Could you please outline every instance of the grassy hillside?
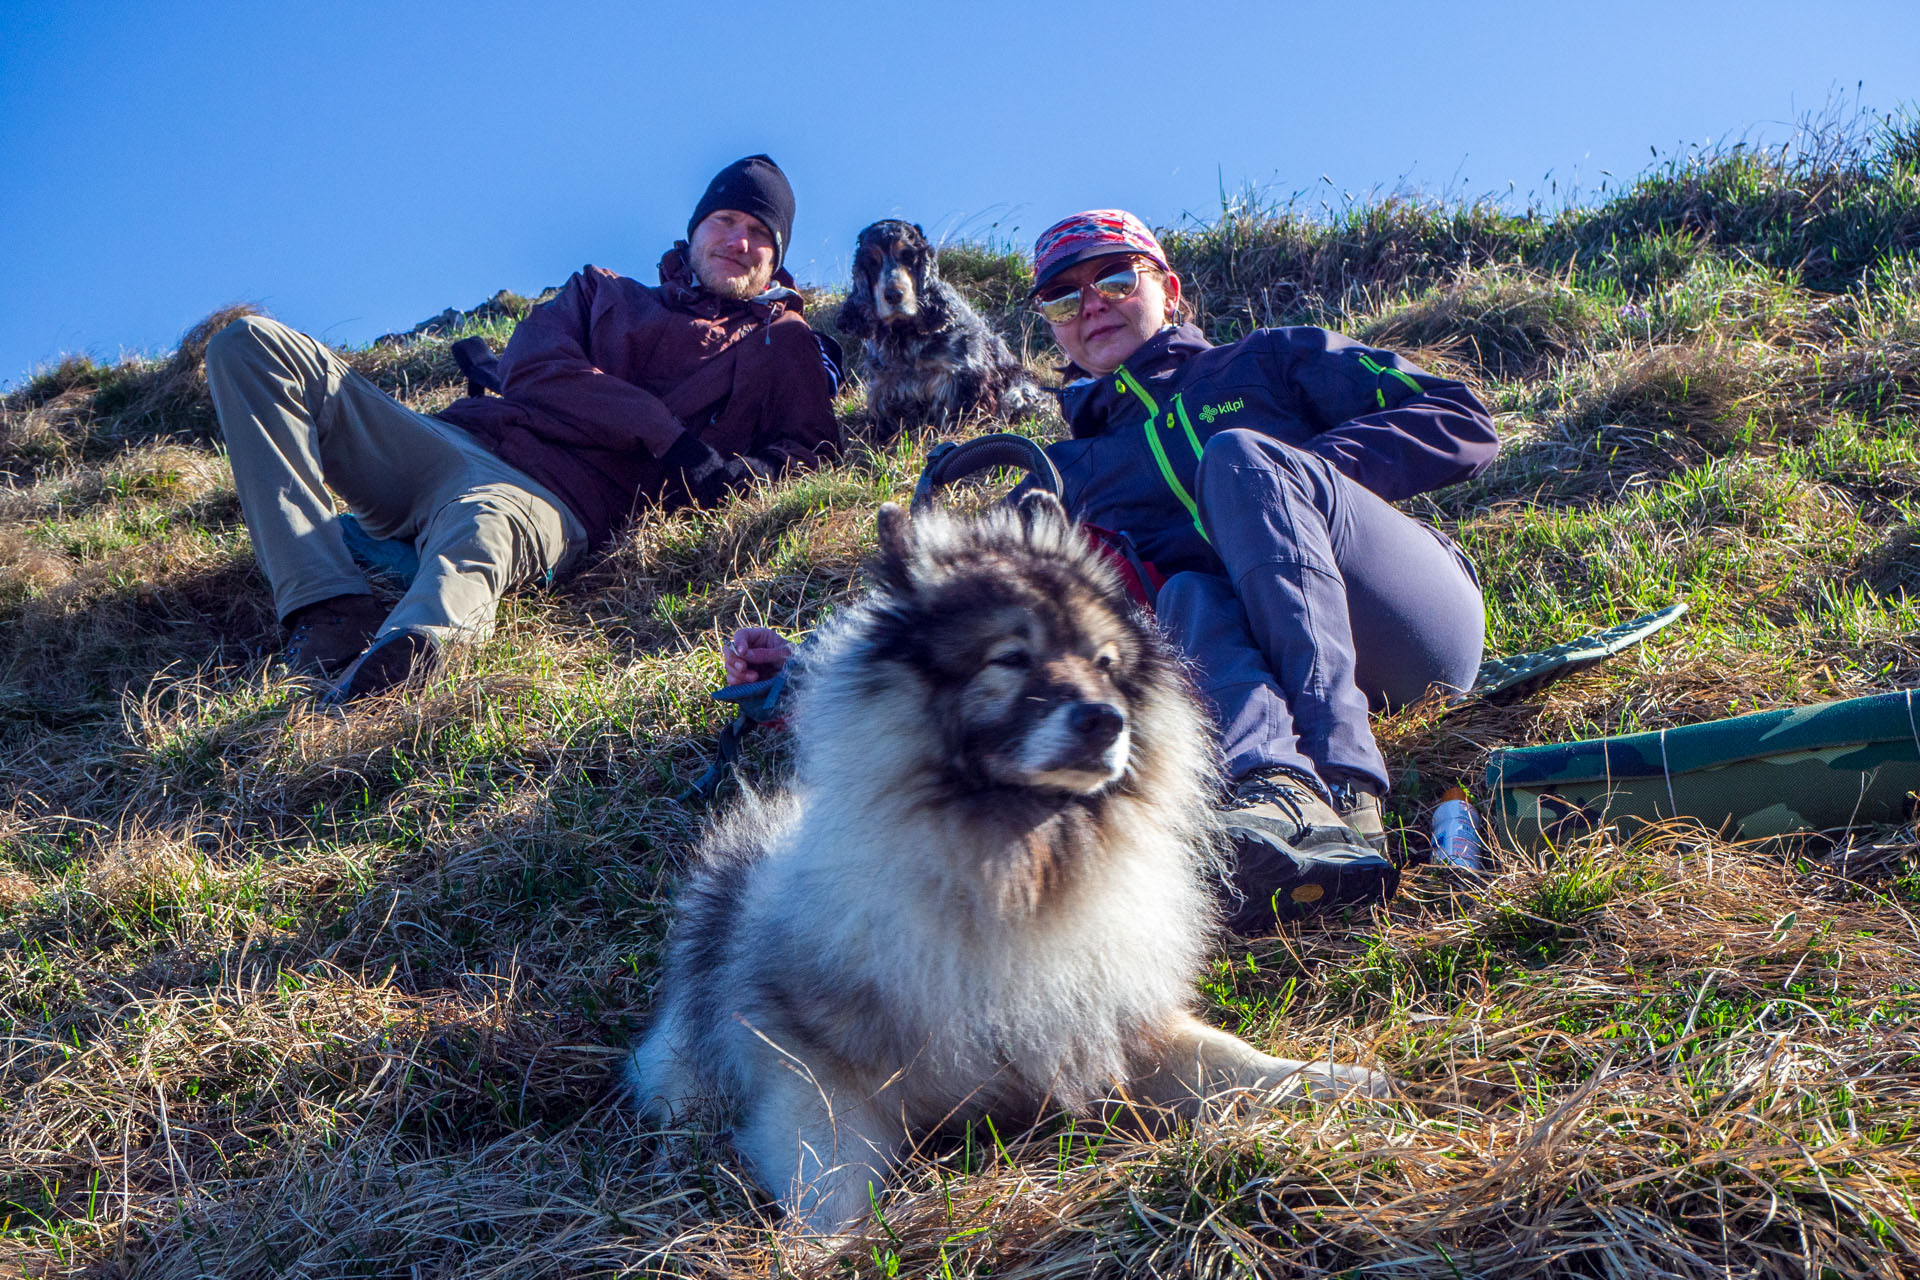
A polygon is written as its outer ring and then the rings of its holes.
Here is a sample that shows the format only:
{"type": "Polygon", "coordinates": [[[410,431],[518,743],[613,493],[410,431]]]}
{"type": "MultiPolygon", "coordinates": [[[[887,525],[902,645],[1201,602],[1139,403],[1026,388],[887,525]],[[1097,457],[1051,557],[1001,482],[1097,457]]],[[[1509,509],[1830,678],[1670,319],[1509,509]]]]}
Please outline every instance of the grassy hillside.
{"type": "MultiPolygon", "coordinates": [[[[843,464],[704,513],[648,520],[560,589],[512,597],[497,636],[447,682],[342,720],[314,714],[270,663],[278,643],[198,370],[212,316],[167,360],[61,364],[0,403],[0,1037],[0,1275],[532,1277],[615,1273],[969,1275],[1920,1275],[1920,870],[1913,827],[1857,833],[1845,876],[1832,844],[1745,849],[1683,827],[1505,859],[1497,879],[1469,894],[1417,872],[1389,911],[1223,944],[1203,989],[1209,1017],[1277,1053],[1375,1058],[1406,1086],[1394,1104],[1257,1117],[1151,1143],[1054,1127],[941,1148],[912,1163],[865,1249],[832,1264],[776,1258],[773,1232],[711,1134],[665,1144],[623,1113],[609,1074],[644,1019],[674,885],[708,809],[675,802],[717,727],[718,640],[744,620],[801,630],[851,592],[879,503],[908,492],[926,442],[856,449],[843,464]]],[[[1271,323],[1323,322],[1473,379],[1496,410],[1506,450],[1483,478],[1412,505],[1456,534],[1483,570],[1494,652],[1516,652],[1684,599],[1690,617],[1641,648],[1515,708],[1406,713],[1383,725],[1396,819],[1417,833],[1442,787],[1477,774],[1490,750],[1920,684],[1920,128],[1910,119],[1776,153],[1741,150],[1674,159],[1599,206],[1547,214],[1392,198],[1321,216],[1240,206],[1167,242],[1217,338],[1271,323]]],[[[456,395],[447,334],[351,355],[383,387],[428,410],[456,395]]],[[[1026,270],[1016,256],[960,245],[945,264],[1038,361],[1041,335],[1011,307],[1026,270]]],[[[777,747],[748,770],[777,775],[777,747]]]]}

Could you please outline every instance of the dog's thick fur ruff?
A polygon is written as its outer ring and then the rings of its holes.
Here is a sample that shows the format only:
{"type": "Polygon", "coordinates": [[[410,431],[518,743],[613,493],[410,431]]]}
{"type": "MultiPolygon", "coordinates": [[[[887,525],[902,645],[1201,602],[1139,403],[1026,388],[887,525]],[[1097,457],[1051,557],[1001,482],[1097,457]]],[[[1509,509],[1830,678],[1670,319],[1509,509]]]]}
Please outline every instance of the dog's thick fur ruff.
{"type": "Polygon", "coordinates": [[[651,1031],[630,1057],[630,1083],[643,1109],[663,1122],[711,1108],[735,1122],[735,1146],[801,1230],[836,1233],[862,1216],[888,1170],[917,1136],[982,1112],[1024,1122],[1055,1106],[1083,1111],[1118,1099],[1193,1115],[1205,1099],[1247,1091],[1284,1097],[1382,1091],[1386,1078],[1367,1069],[1275,1059],[1193,1017],[1195,982],[1215,934],[1211,738],[1174,653],[1053,498],[1041,494],[972,522],[883,508],[877,589],[814,639],[794,716],[796,778],[775,800],[745,800],[711,837],[682,896],[651,1031]]]}
{"type": "Polygon", "coordinates": [[[951,426],[974,414],[1009,420],[1045,411],[1051,401],[1000,336],[992,331],[959,293],[938,276],[936,251],[916,224],[884,219],[863,229],[857,242],[849,292],[836,320],[841,332],[864,341],[869,416],[884,439],[910,428],[951,426]]]}

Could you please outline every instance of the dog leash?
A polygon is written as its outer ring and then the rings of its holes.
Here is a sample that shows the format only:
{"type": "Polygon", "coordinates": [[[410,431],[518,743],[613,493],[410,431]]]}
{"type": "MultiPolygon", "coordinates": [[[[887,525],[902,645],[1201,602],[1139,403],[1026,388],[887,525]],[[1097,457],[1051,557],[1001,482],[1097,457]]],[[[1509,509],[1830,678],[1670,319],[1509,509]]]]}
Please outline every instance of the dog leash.
{"type": "Polygon", "coordinates": [[[780,705],[792,671],[804,648],[804,644],[794,650],[778,673],[761,681],[725,686],[712,692],[713,699],[735,705],[738,714],[716,736],[714,755],[706,771],[677,798],[682,803],[711,796],[737,763],[743,740],[751,730],[761,724],[776,722],[784,715],[780,705]]]}

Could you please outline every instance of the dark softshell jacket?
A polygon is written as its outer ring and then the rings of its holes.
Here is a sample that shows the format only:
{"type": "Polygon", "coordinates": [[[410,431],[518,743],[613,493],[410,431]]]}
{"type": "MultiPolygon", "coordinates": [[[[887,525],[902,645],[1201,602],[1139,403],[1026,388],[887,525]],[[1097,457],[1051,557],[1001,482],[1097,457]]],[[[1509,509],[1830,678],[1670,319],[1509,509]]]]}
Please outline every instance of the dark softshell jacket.
{"type": "Polygon", "coordinates": [[[751,301],[726,300],[699,287],[688,272],[683,243],[662,258],[659,286],[650,286],[591,265],[574,275],[554,298],[533,308],[515,329],[498,364],[503,395],[463,397],[437,415],[475,435],[491,451],[554,491],[582,521],[594,546],[602,543],[642,503],[684,501],[679,482],[659,460],[687,430],[726,457],[744,457],[761,475],[815,465],[835,455],[845,443],[831,404],[833,383],[792,288],[780,288],[751,301]]]}
{"type": "Polygon", "coordinates": [[[1071,436],[1046,448],[1065,482],[1065,506],[1080,520],[1128,535],[1140,555],[1164,572],[1219,569],[1192,507],[1198,457],[1207,440],[1225,429],[1252,429],[1329,460],[1344,474],[1389,502],[1443,487],[1480,473],[1496,455],[1498,444],[1489,411],[1463,383],[1433,376],[1395,355],[1321,328],[1302,326],[1258,330],[1234,344],[1212,347],[1194,325],[1164,328],[1114,374],[1072,382],[1058,392],[1071,436]]]}

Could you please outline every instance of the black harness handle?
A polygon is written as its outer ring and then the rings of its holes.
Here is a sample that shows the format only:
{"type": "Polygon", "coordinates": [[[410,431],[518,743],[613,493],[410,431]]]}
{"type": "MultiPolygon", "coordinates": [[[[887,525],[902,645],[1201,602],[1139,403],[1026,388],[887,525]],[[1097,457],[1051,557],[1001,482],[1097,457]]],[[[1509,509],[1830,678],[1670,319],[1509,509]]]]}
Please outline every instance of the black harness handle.
{"type": "Polygon", "coordinates": [[[917,513],[930,506],[939,490],[963,478],[994,468],[1012,468],[1024,470],[1033,482],[1057,498],[1063,497],[1064,484],[1058,470],[1039,444],[1029,438],[1011,433],[992,433],[961,442],[944,442],[934,447],[915,489],[910,509],[917,513]]]}

